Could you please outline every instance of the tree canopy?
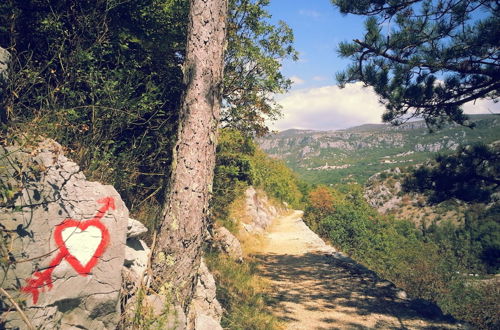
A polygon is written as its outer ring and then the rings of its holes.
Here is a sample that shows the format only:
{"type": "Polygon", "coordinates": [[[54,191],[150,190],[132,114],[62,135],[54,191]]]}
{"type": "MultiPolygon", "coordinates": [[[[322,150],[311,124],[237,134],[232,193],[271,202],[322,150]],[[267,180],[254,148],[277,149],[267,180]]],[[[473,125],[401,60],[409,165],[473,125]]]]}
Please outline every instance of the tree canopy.
{"type": "MultiPolygon", "coordinates": [[[[181,0],[134,0],[126,1],[108,0],[86,1],[75,0],[61,1],[28,0],[0,2],[0,47],[6,48],[12,55],[11,75],[7,87],[0,90],[0,116],[8,125],[0,125],[0,134],[15,137],[27,132],[52,138],[71,150],[71,157],[81,165],[92,179],[113,183],[132,208],[154,198],[161,200],[166,174],[172,161],[171,152],[175,138],[181,93],[184,88],[181,66],[184,62],[189,2],[181,0]]],[[[271,24],[266,8],[269,0],[230,0],[229,5],[228,36],[223,87],[222,126],[240,129],[250,136],[267,132],[265,118],[276,119],[281,111],[269,95],[287,90],[291,82],[280,73],[282,58],[296,56],[292,46],[293,34],[285,23],[271,24]]]]}
{"type": "Polygon", "coordinates": [[[297,53],[292,44],[294,39],[292,30],[285,22],[280,21],[275,25],[269,22],[270,15],[265,8],[269,4],[270,0],[231,0],[229,4],[230,13],[228,25],[228,47],[225,60],[225,71],[223,95],[224,105],[221,121],[224,126],[238,129],[249,134],[263,135],[267,133],[266,119],[275,120],[281,115],[280,107],[274,100],[272,94],[283,93],[291,87],[291,81],[280,73],[281,61],[286,58],[297,59],[297,53]]]}
{"type": "Polygon", "coordinates": [[[491,147],[481,144],[477,145],[462,147],[455,154],[449,155],[438,155],[431,166],[423,166],[415,170],[411,177],[407,178],[404,184],[404,188],[409,191],[416,191],[428,194],[432,203],[438,203],[448,199],[455,198],[468,202],[490,202],[493,194],[499,192],[500,182],[500,149],[497,147],[491,147]]]}
{"type": "Polygon", "coordinates": [[[366,32],[364,36],[351,42],[342,42],[339,46],[339,54],[343,57],[352,59],[352,63],[345,71],[337,74],[337,79],[340,85],[360,81],[367,85],[372,86],[386,107],[386,111],[383,116],[384,121],[399,124],[413,117],[422,117],[429,126],[438,126],[444,122],[451,120],[461,124],[469,124],[461,108],[464,103],[483,98],[496,100],[500,93],[500,55],[499,50],[500,10],[499,1],[458,0],[365,0],[361,1],[339,0],[332,0],[342,13],[368,16],[365,25],[366,32]]]}

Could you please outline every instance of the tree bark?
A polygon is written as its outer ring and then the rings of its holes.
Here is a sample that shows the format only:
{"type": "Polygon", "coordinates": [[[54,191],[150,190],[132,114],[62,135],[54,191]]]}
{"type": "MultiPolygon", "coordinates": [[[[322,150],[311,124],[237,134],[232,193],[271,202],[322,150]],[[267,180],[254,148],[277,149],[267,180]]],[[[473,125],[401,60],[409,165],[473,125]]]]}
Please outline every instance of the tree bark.
{"type": "Polygon", "coordinates": [[[160,292],[169,292],[173,304],[181,304],[187,310],[196,282],[206,227],[208,206],[212,186],[216,147],[217,131],[220,116],[221,92],[227,11],[227,0],[190,0],[190,8],[186,55],[184,66],[184,80],[186,88],[181,105],[178,138],[174,151],[173,163],[169,189],[164,207],[164,217],[161,225],[155,250],[153,254],[153,288],[160,292]]]}

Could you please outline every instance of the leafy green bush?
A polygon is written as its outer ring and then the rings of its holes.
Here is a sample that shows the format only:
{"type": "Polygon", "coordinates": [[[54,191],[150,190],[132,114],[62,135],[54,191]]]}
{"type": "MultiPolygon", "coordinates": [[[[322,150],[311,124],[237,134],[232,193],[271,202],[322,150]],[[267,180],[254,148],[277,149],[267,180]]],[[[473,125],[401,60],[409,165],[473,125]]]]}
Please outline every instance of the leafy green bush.
{"type": "Polygon", "coordinates": [[[183,87],[180,67],[185,39],[187,15],[187,5],[180,2],[155,0],[118,2],[113,0],[81,1],[52,1],[31,0],[19,2],[8,2],[0,4],[0,27],[0,45],[12,52],[13,68],[8,91],[3,96],[2,119],[9,122],[0,133],[8,133],[12,136],[26,135],[51,137],[69,149],[69,156],[79,164],[90,178],[113,184],[132,210],[144,200],[156,197],[160,202],[171,160],[171,152],[177,126],[177,109],[183,87]]]}
{"type": "Polygon", "coordinates": [[[299,185],[300,185],[299,180],[293,171],[286,166],[283,161],[271,158],[259,149],[257,149],[252,159],[252,163],[255,175],[255,185],[263,188],[269,195],[274,197],[281,201],[287,202],[294,207],[298,208],[301,206],[302,194],[299,185]]]}
{"type": "Polygon", "coordinates": [[[213,190],[214,194],[211,203],[212,218],[223,222],[226,227],[230,228],[234,225],[228,217],[228,207],[244,190],[249,185],[253,185],[266,191],[269,195],[298,208],[302,198],[298,180],[292,171],[286,167],[282,161],[272,159],[260,150],[252,139],[246,136],[241,131],[230,129],[221,129],[218,143],[216,165],[214,176],[213,190]]]}

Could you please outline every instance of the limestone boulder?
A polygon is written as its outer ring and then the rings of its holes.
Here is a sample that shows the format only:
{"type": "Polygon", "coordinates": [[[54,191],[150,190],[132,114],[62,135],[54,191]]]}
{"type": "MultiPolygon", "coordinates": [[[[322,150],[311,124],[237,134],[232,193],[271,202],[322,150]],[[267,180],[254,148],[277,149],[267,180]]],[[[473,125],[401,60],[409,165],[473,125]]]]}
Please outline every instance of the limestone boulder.
{"type": "Polygon", "coordinates": [[[203,259],[202,258],[198,274],[198,280],[193,299],[191,303],[190,312],[190,318],[195,330],[222,330],[220,323],[223,311],[221,306],[216,297],[216,284],[214,278],[208,269],[203,259]]]}
{"type": "Polygon", "coordinates": [[[130,218],[128,219],[127,230],[127,239],[139,237],[141,235],[147,232],[148,230],[140,221],[130,218]]]}
{"type": "Polygon", "coordinates": [[[250,219],[252,219],[252,223],[246,229],[247,231],[251,230],[255,233],[262,232],[270,225],[275,217],[279,215],[280,211],[273,205],[264,193],[260,194],[251,186],[245,191],[245,202],[246,212],[250,219]]]}
{"type": "Polygon", "coordinates": [[[0,83],[5,82],[8,78],[8,70],[10,62],[11,57],[9,52],[5,49],[1,47],[0,48],[0,83]]]}
{"type": "Polygon", "coordinates": [[[147,272],[151,251],[145,242],[137,237],[148,231],[146,227],[140,222],[134,219],[128,218],[127,237],[125,249],[125,257],[122,271],[123,277],[123,286],[124,294],[129,295],[133,295],[142,284],[146,284],[148,280],[147,272]]]}
{"type": "MultiPolygon", "coordinates": [[[[0,223],[4,244],[9,247],[9,263],[0,269],[2,286],[22,307],[32,326],[38,329],[114,329],[118,323],[120,316],[119,298],[122,279],[121,267],[124,263],[128,216],[128,211],[119,195],[113,187],[94,182],[89,182],[76,164],[66,158],[60,145],[50,140],[43,140],[27,146],[0,147],[0,223]]],[[[7,300],[1,300],[0,305],[0,328],[17,329],[26,329],[27,325],[7,300]]]]}
{"type": "Polygon", "coordinates": [[[7,110],[3,108],[5,106],[4,102],[7,94],[5,89],[8,87],[9,69],[11,58],[10,53],[4,48],[0,47],[0,121],[5,121],[7,118],[7,110]]]}
{"type": "Polygon", "coordinates": [[[151,251],[145,242],[136,238],[128,238],[125,250],[125,256],[123,268],[123,284],[128,294],[132,294],[138,289],[141,284],[146,284],[148,279],[146,272],[151,252],[151,251]]]}
{"type": "Polygon", "coordinates": [[[241,262],[243,259],[243,253],[241,245],[239,241],[227,228],[223,227],[219,227],[214,230],[213,237],[213,245],[222,252],[228,255],[233,259],[241,262]]]}

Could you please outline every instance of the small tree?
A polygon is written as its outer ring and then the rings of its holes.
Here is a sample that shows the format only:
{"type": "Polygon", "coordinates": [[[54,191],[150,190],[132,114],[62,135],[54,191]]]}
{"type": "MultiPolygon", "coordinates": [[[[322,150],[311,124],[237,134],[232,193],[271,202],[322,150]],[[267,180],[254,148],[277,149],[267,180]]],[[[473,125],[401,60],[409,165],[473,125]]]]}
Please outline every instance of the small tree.
{"type": "Polygon", "coordinates": [[[309,199],[311,206],[323,213],[327,213],[334,210],[334,199],[332,195],[332,191],[328,188],[323,186],[320,186],[313,190],[309,194],[309,199]]]}
{"type": "Polygon", "coordinates": [[[340,56],[352,59],[352,63],[345,72],[337,73],[337,79],[341,86],[356,81],[372,86],[386,106],[386,111],[383,117],[384,121],[399,124],[413,117],[423,117],[429,126],[438,126],[447,120],[451,120],[461,124],[468,124],[461,108],[464,103],[482,98],[497,99],[500,92],[500,40],[498,36],[500,23],[499,6],[498,1],[459,0],[373,0],[369,1],[331,0],[342,12],[368,16],[366,23],[366,32],[363,38],[341,43],[339,47],[340,56]]]}
{"type": "Polygon", "coordinates": [[[228,21],[228,47],[225,57],[224,86],[223,93],[224,105],[221,118],[222,125],[240,130],[248,135],[263,135],[269,132],[265,119],[276,120],[281,115],[280,108],[271,95],[282,93],[289,89],[292,82],[281,74],[280,69],[282,60],[286,58],[297,59],[297,53],[292,45],[294,37],[291,29],[283,20],[274,25],[269,22],[270,15],[264,8],[269,5],[270,0],[229,0],[229,7],[230,11],[228,21]]]}

